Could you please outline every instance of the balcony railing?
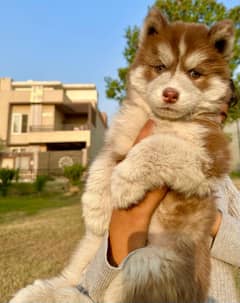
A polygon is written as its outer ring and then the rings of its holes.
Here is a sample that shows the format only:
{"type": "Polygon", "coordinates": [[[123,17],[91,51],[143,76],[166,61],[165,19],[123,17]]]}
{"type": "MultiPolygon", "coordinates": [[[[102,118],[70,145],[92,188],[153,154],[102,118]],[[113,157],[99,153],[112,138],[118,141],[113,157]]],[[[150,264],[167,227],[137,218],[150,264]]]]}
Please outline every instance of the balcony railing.
{"type": "Polygon", "coordinates": [[[89,130],[90,128],[88,123],[84,124],[79,124],[81,125],[75,124],[64,124],[60,126],[48,125],[38,125],[30,126],[29,129],[30,132],[44,132],[61,131],[67,131],[84,130],[89,130]]]}

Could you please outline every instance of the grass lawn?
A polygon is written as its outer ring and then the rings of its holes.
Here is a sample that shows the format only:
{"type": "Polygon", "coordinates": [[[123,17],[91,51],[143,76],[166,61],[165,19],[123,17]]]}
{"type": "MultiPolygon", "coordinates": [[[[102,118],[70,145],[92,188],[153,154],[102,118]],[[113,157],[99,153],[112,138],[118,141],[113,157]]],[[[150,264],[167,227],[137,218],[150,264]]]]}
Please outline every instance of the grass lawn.
{"type": "MultiPolygon", "coordinates": [[[[14,197],[0,197],[0,303],[6,303],[17,290],[34,281],[35,279],[51,277],[59,273],[66,263],[84,232],[80,206],[80,196],[64,197],[63,195],[50,193],[52,194],[33,195],[14,197]]],[[[236,271],[236,279],[240,284],[239,275],[239,271],[236,271]]],[[[240,187],[240,181],[237,185],[240,187]]]]}
{"type": "Polygon", "coordinates": [[[83,224],[81,219],[80,200],[80,196],[66,197],[60,195],[46,194],[39,196],[28,196],[0,198],[0,300],[1,303],[6,303],[16,291],[36,279],[50,277],[57,274],[68,260],[75,247],[83,233],[83,224]]]}
{"type": "Polygon", "coordinates": [[[80,201],[80,197],[73,196],[67,197],[61,194],[51,193],[44,193],[40,195],[36,194],[34,195],[14,196],[0,197],[0,224],[3,223],[11,222],[21,217],[25,217],[30,215],[34,215],[40,212],[40,211],[63,207],[78,203],[80,201]]]}

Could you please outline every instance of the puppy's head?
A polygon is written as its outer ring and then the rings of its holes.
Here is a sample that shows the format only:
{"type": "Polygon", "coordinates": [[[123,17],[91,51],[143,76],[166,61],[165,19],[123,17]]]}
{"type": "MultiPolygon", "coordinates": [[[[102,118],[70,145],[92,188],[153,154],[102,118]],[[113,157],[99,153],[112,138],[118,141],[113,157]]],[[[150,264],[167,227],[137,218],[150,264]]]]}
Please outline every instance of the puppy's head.
{"type": "Polygon", "coordinates": [[[128,91],[136,91],[151,108],[154,113],[159,117],[173,120],[188,117],[193,114],[208,113],[214,113],[219,111],[220,104],[225,101],[229,93],[229,82],[230,74],[228,62],[231,57],[234,41],[234,32],[232,20],[225,20],[217,23],[210,28],[202,24],[178,22],[169,23],[157,8],[152,8],[146,18],[140,34],[139,43],[139,47],[134,61],[130,69],[128,91]]]}

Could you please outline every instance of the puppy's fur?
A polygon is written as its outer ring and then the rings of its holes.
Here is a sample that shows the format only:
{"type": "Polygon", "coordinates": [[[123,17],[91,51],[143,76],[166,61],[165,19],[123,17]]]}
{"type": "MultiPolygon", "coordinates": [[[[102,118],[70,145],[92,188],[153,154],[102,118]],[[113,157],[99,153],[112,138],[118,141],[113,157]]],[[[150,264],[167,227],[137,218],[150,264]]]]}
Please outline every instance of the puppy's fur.
{"type": "Polygon", "coordinates": [[[179,22],[169,23],[156,8],[152,8],[146,18],[140,35],[138,51],[129,73],[127,97],[107,134],[104,148],[90,168],[85,192],[82,199],[85,222],[87,232],[69,266],[64,270],[61,276],[47,281],[40,281],[20,291],[11,303],[23,303],[84,302],[84,298],[73,286],[78,284],[82,272],[93,258],[108,228],[113,207],[127,208],[142,199],[146,192],[165,184],[174,191],[160,205],[153,217],[150,226],[147,247],[137,251],[131,256],[121,272],[111,283],[106,291],[97,301],[111,303],[148,303],[179,302],[183,303],[204,302],[208,294],[210,267],[209,244],[210,233],[216,214],[214,199],[214,185],[217,180],[229,172],[229,158],[228,143],[215,119],[220,110],[220,105],[230,99],[231,92],[229,83],[230,75],[228,64],[233,46],[233,23],[228,20],[216,23],[210,30],[205,25],[179,22]],[[149,118],[155,122],[154,133],[133,147],[134,142],[141,129],[149,118]],[[164,93],[168,87],[177,91],[177,97],[173,100],[164,99],[164,93]],[[124,159],[120,164],[116,164],[120,159],[124,159]]]}

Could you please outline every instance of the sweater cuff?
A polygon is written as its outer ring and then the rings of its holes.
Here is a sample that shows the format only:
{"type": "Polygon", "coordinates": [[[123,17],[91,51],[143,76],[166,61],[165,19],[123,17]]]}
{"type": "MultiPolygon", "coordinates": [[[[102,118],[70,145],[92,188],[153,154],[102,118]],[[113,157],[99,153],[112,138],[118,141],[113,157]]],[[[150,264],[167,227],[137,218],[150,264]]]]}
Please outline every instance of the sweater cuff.
{"type": "Polygon", "coordinates": [[[104,238],[102,243],[95,257],[86,269],[85,274],[81,282],[81,286],[86,290],[90,298],[95,302],[102,302],[102,295],[104,294],[110,283],[115,277],[121,269],[121,267],[114,267],[109,264],[107,260],[108,238],[108,233],[104,238]]]}
{"type": "Polygon", "coordinates": [[[219,228],[218,232],[213,242],[211,250],[211,254],[214,258],[218,259],[235,266],[240,267],[240,221],[235,218],[227,214],[223,213],[222,218],[221,224],[219,228]]]}

